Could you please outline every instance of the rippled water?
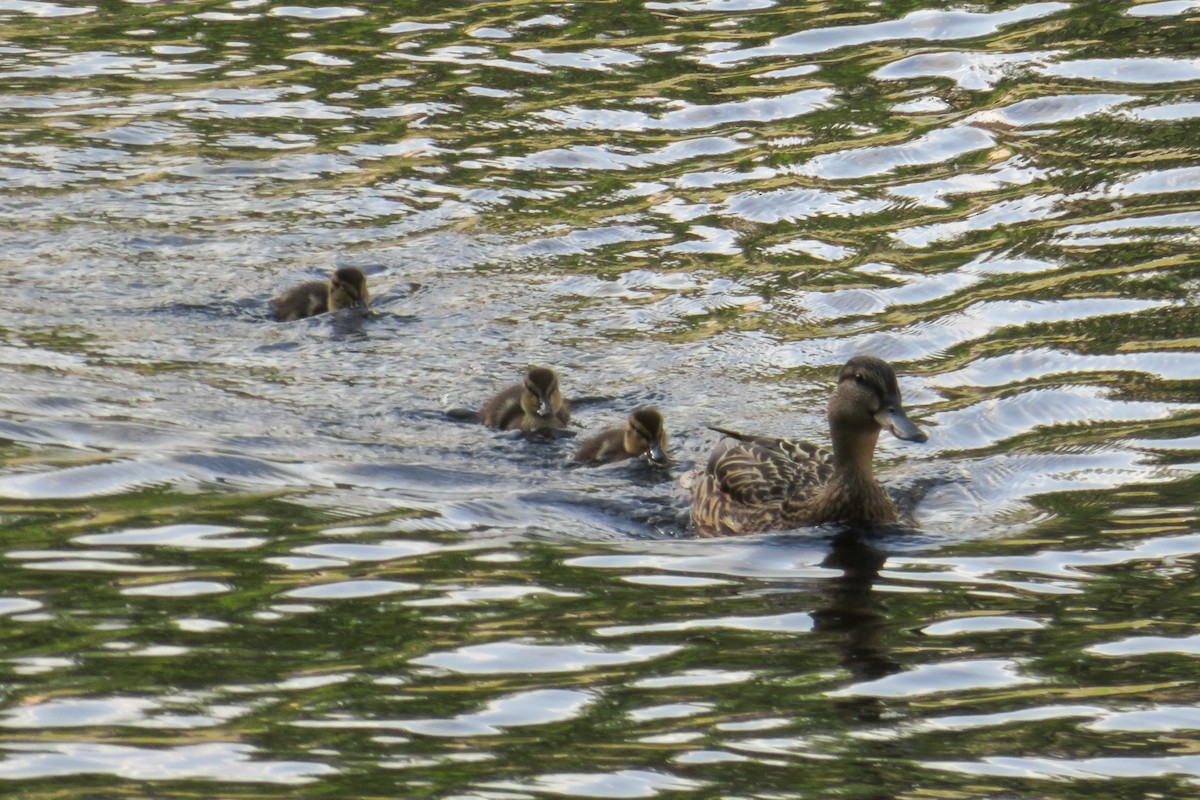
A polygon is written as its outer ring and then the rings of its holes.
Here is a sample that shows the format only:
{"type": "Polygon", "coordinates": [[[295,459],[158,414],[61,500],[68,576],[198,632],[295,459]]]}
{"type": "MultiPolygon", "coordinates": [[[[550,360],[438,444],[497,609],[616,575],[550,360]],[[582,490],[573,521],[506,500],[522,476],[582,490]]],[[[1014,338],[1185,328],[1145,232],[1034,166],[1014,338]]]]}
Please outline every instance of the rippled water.
{"type": "Polygon", "coordinates": [[[327,4],[0,1],[0,637],[0,792],[19,796],[798,798],[1194,797],[1200,783],[1197,580],[1200,419],[1199,2],[974,4],[736,1],[327,4]],[[709,423],[825,441],[824,405],[840,362],[862,351],[892,360],[929,444],[881,441],[882,472],[912,524],[867,542],[829,529],[717,541],[691,538],[677,475],[716,444],[709,423]],[[616,424],[640,403],[664,409],[675,463],[665,474],[634,463],[589,470],[566,466],[574,441],[529,442],[461,420],[533,362],[558,368],[580,433],[616,424]],[[368,273],[379,316],[350,311],[283,325],[267,319],[267,298],[345,264],[368,273]]]}

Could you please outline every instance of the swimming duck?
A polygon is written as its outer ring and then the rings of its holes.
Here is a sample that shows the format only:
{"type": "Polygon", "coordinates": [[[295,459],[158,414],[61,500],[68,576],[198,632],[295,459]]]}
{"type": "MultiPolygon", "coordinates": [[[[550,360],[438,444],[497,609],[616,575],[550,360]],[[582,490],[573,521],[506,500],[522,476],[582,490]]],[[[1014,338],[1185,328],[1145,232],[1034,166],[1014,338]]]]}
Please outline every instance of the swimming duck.
{"type": "Polygon", "coordinates": [[[634,410],[629,416],[625,425],[608,429],[583,441],[574,455],[574,461],[592,464],[604,464],[644,455],[650,463],[656,466],[664,465],[667,461],[666,450],[667,439],[662,415],[656,408],[645,407],[634,410]]]}
{"type": "Polygon", "coordinates": [[[483,423],[487,426],[504,430],[521,430],[527,433],[548,431],[565,427],[569,419],[569,409],[567,403],[560,393],[558,377],[552,369],[541,367],[531,367],[525,372],[522,382],[506,388],[487,401],[480,412],[483,423]]]}
{"type": "Polygon", "coordinates": [[[291,321],[355,305],[361,302],[368,314],[372,313],[364,272],[355,267],[342,267],[333,272],[327,282],[311,281],[297,286],[271,301],[277,321],[291,321]]]}
{"type": "Polygon", "coordinates": [[[887,362],[872,356],[854,356],[842,368],[827,410],[833,446],[832,453],[811,443],[745,434],[714,428],[727,436],[717,447],[706,465],[685,476],[691,492],[691,514],[694,528],[699,536],[736,535],[839,521],[855,524],[896,521],[896,511],[889,497],[873,476],[872,459],[879,432],[885,427],[900,439],[924,443],[929,437],[908,419],[903,409],[895,371],[887,362]]]}

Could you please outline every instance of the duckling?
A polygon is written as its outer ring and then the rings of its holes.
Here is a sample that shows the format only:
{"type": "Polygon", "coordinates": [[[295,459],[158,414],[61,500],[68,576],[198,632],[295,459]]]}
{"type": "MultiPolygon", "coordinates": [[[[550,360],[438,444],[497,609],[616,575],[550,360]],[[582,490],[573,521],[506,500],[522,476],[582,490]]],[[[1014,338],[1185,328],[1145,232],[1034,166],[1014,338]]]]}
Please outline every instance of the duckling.
{"type": "Polygon", "coordinates": [[[652,465],[661,466],[667,462],[666,450],[667,438],[662,415],[656,408],[645,407],[636,409],[630,414],[624,427],[616,427],[608,429],[583,441],[574,455],[574,461],[592,464],[604,464],[644,455],[652,465]]]}
{"type": "Polygon", "coordinates": [[[364,273],[356,267],[342,267],[333,272],[327,282],[311,281],[295,287],[271,301],[277,321],[291,321],[355,305],[361,302],[368,314],[373,314],[364,273]]]}
{"type": "Polygon", "coordinates": [[[828,408],[833,453],[810,443],[763,436],[754,436],[713,428],[726,435],[705,466],[685,476],[691,492],[691,517],[698,536],[738,535],[839,521],[857,525],[895,521],[896,513],[892,501],[873,475],[872,460],[879,432],[885,427],[898,438],[923,443],[929,437],[906,417],[895,372],[887,362],[872,356],[854,356],[842,368],[828,408]]]}
{"type": "Polygon", "coordinates": [[[483,423],[487,426],[504,430],[521,430],[525,432],[545,432],[565,427],[569,419],[569,406],[560,393],[558,377],[552,369],[541,367],[531,367],[525,372],[522,382],[506,388],[487,401],[480,413],[483,423]]]}

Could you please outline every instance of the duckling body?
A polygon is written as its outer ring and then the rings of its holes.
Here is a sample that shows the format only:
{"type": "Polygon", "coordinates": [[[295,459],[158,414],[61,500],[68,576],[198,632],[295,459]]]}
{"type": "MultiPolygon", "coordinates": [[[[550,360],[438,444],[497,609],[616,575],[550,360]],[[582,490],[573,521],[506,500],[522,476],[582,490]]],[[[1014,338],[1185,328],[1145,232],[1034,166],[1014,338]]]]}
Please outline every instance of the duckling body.
{"type": "Polygon", "coordinates": [[[575,461],[594,465],[610,463],[644,455],[651,464],[660,466],[666,463],[667,437],[661,413],[656,408],[639,408],[630,414],[625,425],[608,429],[583,441],[578,448],[574,456],[575,461]]]}
{"type": "Polygon", "coordinates": [[[534,367],[527,370],[521,382],[503,390],[487,401],[480,412],[483,423],[487,426],[504,430],[521,430],[527,433],[549,431],[564,428],[569,420],[569,406],[561,394],[557,375],[553,370],[542,367],[534,367]]]}
{"type": "Polygon", "coordinates": [[[693,527],[700,536],[738,535],[839,521],[857,525],[896,521],[896,510],[884,489],[873,476],[872,459],[879,432],[886,427],[899,438],[923,443],[928,437],[905,416],[894,370],[886,362],[871,356],[855,356],[843,366],[827,411],[833,443],[832,452],[807,442],[742,434],[717,428],[728,437],[717,446],[706,466],[689,475],[693,527]]]}
{"type": "Polygon", "coordinates": [[[293,288],[271,301],[275,316],[278,321],[291,321],[356,305],[361,303],[368,313],[372,313],[364,272],[355,267],[343,267],[336,270],[327,281],[310,281],[293,288]]]}

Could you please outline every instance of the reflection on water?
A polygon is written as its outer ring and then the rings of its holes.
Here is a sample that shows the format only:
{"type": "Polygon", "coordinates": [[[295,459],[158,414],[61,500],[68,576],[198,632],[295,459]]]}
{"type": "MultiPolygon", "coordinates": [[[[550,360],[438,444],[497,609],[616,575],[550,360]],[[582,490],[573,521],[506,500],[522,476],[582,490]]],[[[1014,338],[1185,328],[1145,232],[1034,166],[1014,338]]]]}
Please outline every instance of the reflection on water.
{"type": "Polygon", "coordinates": [[[743,0],[605,3],[283,5],[269,1],[82,3],[0,0],[0,219],[5,223],[0,324],[0,780],[21,797],[188,791],[218,781],[224,796],[651,797],[797,797],[1190,796],[1200,772],[1189,749],[1200,702],[1194,677],[1199,439],[1196,103],[1195,2],[1025,3],[920,8],[743,0]],[[827,529],[704,542],[690,537],[678,477],[713,448],[711,424],[825,440],[824,409],[838,365],[861,351],[896,361],[905,397],[932,438],[922,449],[879,443],[880,473],[915,525],[871,538],[827,529]],[[580,435],[618,424],[639,404],[664,409],[674,461],[665,473],[633,462],[586,470],[568,465],[578,438],[533,442],[467,422],[469,413],[533,362],[557,368],[580,435]],[[342,265],[368,274],[378,317],[346,312],[280,325],[268,320],[267,299],[342,265]]]}

